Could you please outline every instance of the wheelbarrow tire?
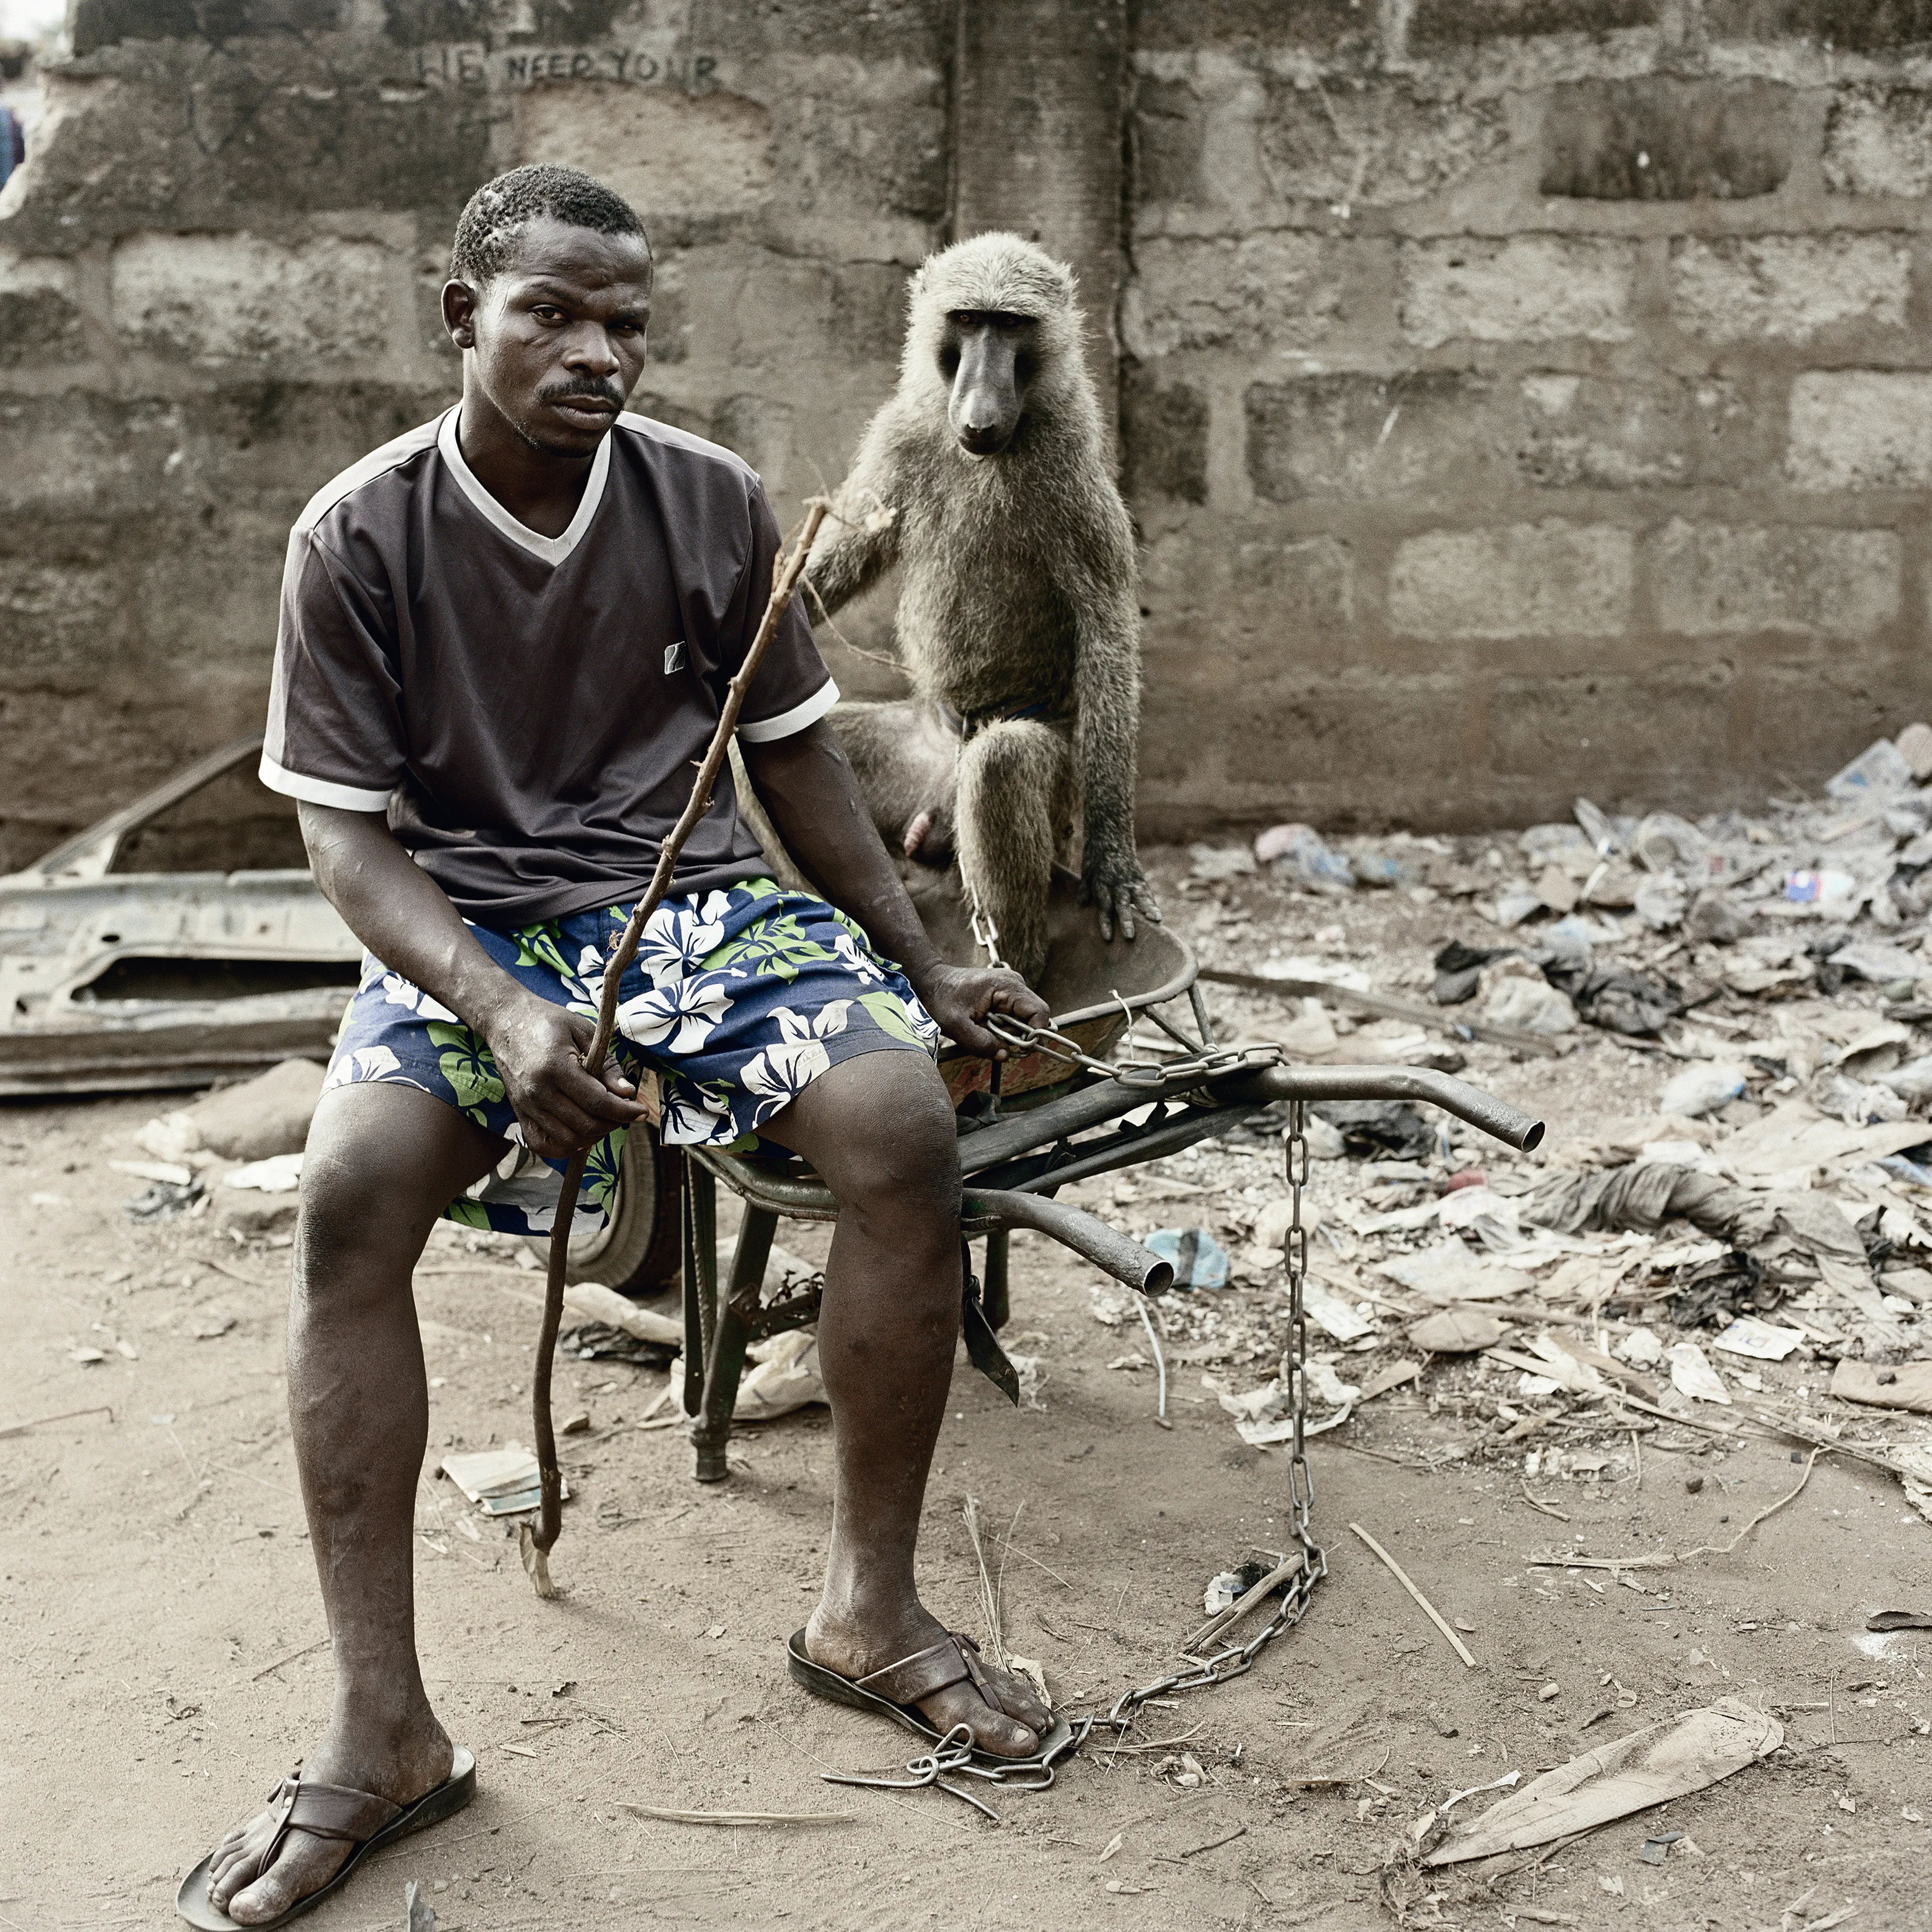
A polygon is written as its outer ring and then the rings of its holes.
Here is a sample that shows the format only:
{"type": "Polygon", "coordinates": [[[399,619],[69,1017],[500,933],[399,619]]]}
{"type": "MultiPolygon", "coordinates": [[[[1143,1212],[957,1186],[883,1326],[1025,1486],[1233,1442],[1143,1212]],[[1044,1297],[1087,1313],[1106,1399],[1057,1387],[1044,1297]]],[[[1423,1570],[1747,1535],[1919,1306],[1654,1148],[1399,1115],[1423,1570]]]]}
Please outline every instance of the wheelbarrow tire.
{"type": "MultiPolygon", "coordinates": [[[[602,1283],[639,1302],[656,1300],[679,1286],[681,1269],[680,1222],[682,1158],[662,1149],[656,1130],[640,1122],[627,1133],[611,1213],[604,1226],[572,1237],[566,1280],[602,1283]]],[[[544,1237],[532,1238],[531,1245],[547,1261],[550,1240],[544,1237]]]]}

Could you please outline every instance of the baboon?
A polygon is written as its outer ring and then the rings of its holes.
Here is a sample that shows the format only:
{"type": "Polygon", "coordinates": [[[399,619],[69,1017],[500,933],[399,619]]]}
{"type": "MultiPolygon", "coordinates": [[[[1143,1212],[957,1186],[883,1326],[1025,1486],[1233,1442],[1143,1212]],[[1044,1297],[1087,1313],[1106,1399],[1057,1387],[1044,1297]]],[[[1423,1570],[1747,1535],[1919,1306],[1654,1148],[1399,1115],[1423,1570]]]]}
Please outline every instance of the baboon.
{"type": "Polygon", "coordinates": [[[1084,362],[1072,272],[1013,234],[990,232],[929,257],[913,281],[898,388],[870,423],[836,504],[842,521],[808,569],[818,605],[828,616],[896,563],[901,568],[896,646],[916,694],[910,705],[841,705],[832,716],[884,833],[908,855],[941,863],[949,816],[963,876],[998,931],[1000,954],[1030,981],[1045,964],[1050,870],[1081,821],[1082,884],[1106,936],[1134,937],[1136,915],[1160,917],[1136,853],[1133,816],[1139,683],[1138,579],[1132,525],[1108,470],[1095,390],[1084,362]],[[954,783],[944,784],[944,751],[950,748],[954,783]]]}

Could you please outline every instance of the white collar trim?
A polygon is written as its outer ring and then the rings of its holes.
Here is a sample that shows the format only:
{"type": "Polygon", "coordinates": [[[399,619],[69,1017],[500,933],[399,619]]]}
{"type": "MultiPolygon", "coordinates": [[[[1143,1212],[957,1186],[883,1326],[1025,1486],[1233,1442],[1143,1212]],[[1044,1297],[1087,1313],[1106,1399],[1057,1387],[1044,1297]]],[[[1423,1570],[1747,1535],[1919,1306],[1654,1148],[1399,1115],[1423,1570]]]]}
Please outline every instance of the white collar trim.
{"type": "Polygon", "coordinates": [[[610,438],[609,434],[599,442],[578,508],[566,531],[555,538],[540,535],[512,515],[476,478],[462,455],[458,436],[460,406],[452,408],[443,418],[436,436],[439,452],[465,496],[478,512],[505,537],[551,566],[560,564],[570,556],[584,536],[598,508],[605,487],[610,461],[610,438]]]}

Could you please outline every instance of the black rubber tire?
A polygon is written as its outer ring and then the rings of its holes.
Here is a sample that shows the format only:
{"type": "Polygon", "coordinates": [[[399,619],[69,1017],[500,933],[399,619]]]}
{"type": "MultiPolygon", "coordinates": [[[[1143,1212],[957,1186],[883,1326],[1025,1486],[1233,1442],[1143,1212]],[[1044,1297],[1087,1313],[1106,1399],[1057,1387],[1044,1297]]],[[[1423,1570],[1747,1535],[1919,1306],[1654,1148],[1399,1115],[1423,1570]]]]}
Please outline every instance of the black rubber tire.
{"type": "MultiPolygon", "coordinates": [[[[640,1123],[626,1136],[612,1214],[603,1228],[573,1236],[566,1280],[598,1282],[640,1302],[657,1299],[678,1286],[681,1267],[680,1228],[682,1156],[663,1154],[655,1130],[640,1123]]],[[[550,1246],[548,1237],[532,1238],[532,1246],[547,1262],[550,1246]]]]}

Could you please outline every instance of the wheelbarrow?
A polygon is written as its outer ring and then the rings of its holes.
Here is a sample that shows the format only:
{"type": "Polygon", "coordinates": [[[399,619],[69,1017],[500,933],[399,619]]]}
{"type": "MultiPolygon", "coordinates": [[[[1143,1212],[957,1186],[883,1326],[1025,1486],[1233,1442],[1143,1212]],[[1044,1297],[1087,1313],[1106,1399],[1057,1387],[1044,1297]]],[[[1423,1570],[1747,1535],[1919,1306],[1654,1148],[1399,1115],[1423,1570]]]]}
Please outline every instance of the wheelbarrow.
{"type": "MultiPolygon", "coordinates": [[[[1229,1130],[1278,1101],[1400,1100],[1430,1103],[1521,1150],[1541,1140],[1542,1124],[1473,1086],[1431,1070],[1396,1066],[1288,1066],[1276,1049],[1217,1049],[1187,944],[1167,926],[1144,924],[1135,940],[1102,940],[1093,912],[1078,904],[1078,880],[1063,873],[1054,878],[1048,960],[1038,988],[1054,1016],[1049,1028],[1029,1034],[1004,1064],[947,1048],[938,1064],[956,1108],[962,1196],[962,1325],[970,1360],[1017,1402],[1018,1381],[996,1338],[1010,1312],[1009,1234],[1017,1227],[1043,1233],[1132,1289],[1151,1295],[1172,1286],[1171,1264],[1094,1216],[1053,1198],[1063,1186],[1167,1156],[1229,1130]],[[1108,1064],[1106,1058],[1142,1019],[1168,1039],[1175,1058],[1108,1064]],[[973,1242],[985,1243],[980,1267],[973,1266],[973,1242]]],[[[572,1246],[572,1277],[598,1279],[639,1298],[667,1292],[681,1274],[685,1330],[684,1407],[691,1418],[697,1480],[724,1480],[734,1408],[748,1346],[818,1321],[819,1284],[766,1288],[766,1266],[779,1220],[836,1221],[838,1203],[802,1160],[778,1149],[743,1155],[708,1147],[669,1149],[641,1128],[630,1135],[608,1227],[572,1246]],[[741,1198],[744,1210],[728,1271],[719,1279],[716,1192],[720,1183],[741,1198]]],[[[954,875],[928,873],[909,881],[922,922],[945,957],[970,964],[976,954],[954,875]]]]}

